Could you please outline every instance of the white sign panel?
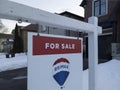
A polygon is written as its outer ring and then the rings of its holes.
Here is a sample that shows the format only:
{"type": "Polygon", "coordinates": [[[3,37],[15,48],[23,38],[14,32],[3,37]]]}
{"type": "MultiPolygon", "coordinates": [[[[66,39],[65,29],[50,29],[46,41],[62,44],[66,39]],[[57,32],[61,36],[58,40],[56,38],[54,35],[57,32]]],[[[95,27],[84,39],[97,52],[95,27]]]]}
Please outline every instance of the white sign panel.
{"type": "Polygon", "coordinates": [[[83,68],[82,61],[82,51],[83,53],[82,46],[82,39],[80,38],[79,40],[76,38],[65,37],[49,35],[43,35],[37,36],[36,34],[30,33],[28,35],[28,90],[67,90],[82,90],[82,66],[83,68]]]}

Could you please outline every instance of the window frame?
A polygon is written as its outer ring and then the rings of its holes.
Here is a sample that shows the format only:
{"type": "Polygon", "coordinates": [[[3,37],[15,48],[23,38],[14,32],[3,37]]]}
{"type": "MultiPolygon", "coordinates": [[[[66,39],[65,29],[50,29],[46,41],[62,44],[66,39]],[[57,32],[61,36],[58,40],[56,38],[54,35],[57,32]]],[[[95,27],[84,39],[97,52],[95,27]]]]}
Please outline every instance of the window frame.
{"type": "Polygon", "coordinates": [[[105,13],[102,14],[101,11],[102,13],[101,9],[102,11],[101,6],[103,4],[100,4],[98,8],[99,8],[99,14],[97,15],[95,15],[95,2],[101,2],[101,0],[93,0],[92,3],[92,16],[99,16],[97,17],[102,16],[103,16],[107,14],[108,14],[108,0],[104,0],[106,1],[106,5],[105,9],[106,7],[105,13]]]}

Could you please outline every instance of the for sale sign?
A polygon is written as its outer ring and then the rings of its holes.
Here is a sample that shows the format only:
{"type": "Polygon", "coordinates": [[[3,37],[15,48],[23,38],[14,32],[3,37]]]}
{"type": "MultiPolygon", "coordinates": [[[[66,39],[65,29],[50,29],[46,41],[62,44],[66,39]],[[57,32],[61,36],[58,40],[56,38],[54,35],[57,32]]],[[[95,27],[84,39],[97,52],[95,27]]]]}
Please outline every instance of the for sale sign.
{"type": "Polygon", "coordinates": [[[80,53],[81,51],[81,40],[73,39],[63,38],[53,37],[39,36],[33,36],[33,55],[44,55],[59,54],[66,54],[70,53],[68,54],[73,53],[80,53]]]}
{"type": "Polygon", "coordinates": [[[28,41],[28,90],[59,90],[63,89],[64,90],[82,90],[82,51],[82,40],[80,37],[79,39],[75,38],[57,36],[49,35],[42,35],[38,36],[32,33],[29,33],[28,36],[29,40],[28,41]]]}

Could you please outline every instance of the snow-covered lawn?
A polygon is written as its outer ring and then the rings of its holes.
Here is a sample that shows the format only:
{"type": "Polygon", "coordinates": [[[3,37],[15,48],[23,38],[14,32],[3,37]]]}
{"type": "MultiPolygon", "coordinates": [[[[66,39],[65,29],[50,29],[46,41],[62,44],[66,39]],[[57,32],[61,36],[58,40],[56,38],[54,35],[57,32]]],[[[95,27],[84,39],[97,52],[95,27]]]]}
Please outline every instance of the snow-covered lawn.
{"type": "MultiPolygon", "coordinates": [[[[98,66],[98,89],[96,90],[120,90],[120,60],[112,60],[106,63],[100,64],[98,66]]],[[[18,68],[27,67],[27,55],[23,54],[15,54],[17,55],[13,58],[5,58],[5,55],[0,53],[0,72],[8,70],[10,70],[18,68]]],[[[84,70],[86,71],[83,71],[83,90],[88,90],[88,70],[84,70]]]]}
{"type": "MultiPolygon", "coordinates": [[[[103,64],[99,64],[98,67],[98,77],[97,75],[98,79],[98,89],[96,90],[120,90],[120,60],[114,60],[116,59],[112,60],[108,62],[103,64]]],[[[83,73],[83,86],[84,84],[83,88],[84,86],[83,90],[88,90],[88,70],[85,70],[83,73]]]]}
{"type": "Polygon", "coordinates": [[[27,67],[27,55],[23,54],[25,53],[17,54],[16,54],[14,58],[5,58],[5,54],[0,53],[0,72],[8,70],[16,69],[24,67],[27,67]]]}

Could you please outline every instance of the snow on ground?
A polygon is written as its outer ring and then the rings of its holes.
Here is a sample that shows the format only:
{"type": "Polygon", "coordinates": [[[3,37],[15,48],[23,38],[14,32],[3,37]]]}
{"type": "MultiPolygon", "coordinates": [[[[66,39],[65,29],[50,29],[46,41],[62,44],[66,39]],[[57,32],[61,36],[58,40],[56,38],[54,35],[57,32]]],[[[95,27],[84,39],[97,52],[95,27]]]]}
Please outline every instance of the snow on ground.
{"type": "MultiPolygon", "coordinates": [[[[112,60],[106,63],[100,64],[98,66],[98,89],[96,90],[120,90],[120,60],[114,60],[116,59],[112,60]]],[[[27,55],[23,54],[16,54],[14,58],[5,58],[5,55],[0,53],[0,72],[3,71],[10,70],[18,68],[27,67],[27,55]]],[[[86,71],[83,71],[83,90],[88,90],[88,70],[84,70],[86,71]]]]}
{"type": "Polygon", "coordinates": [[[5,54],[0,53],[0,72],[8,70],[16,69],[24,67],[27,67],[27,55],[23,54],[24,53],[19,54],[16,54],[14,58],[5,58],[5,54]]]}
{"type": "MultiPolygon", "coordinates": [[[[97,75],[98,79],[98,89],[96,90],[120,90],[120,60],[114,60],[116,59],[112,60],[108,62],[103,64],[99,64],[98,67],[98,77],[97,75]]],[[[88,70],[85,70],[83,73],[83,86],[84,84],[83,88],[84,86],[83,90],[88,90],[88,70]]]]}

